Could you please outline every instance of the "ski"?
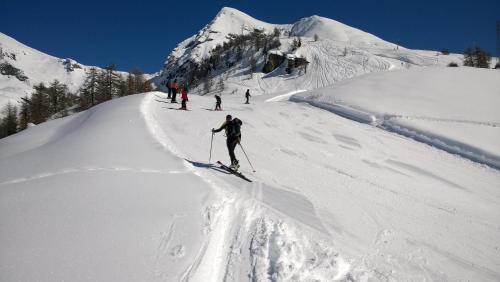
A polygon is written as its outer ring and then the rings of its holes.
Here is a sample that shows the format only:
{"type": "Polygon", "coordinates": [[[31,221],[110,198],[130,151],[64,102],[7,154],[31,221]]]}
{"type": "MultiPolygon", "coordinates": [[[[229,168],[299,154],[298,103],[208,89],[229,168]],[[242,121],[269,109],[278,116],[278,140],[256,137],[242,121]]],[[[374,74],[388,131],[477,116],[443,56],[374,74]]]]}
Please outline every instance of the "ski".
{"type": "Polygon", "coordinates": [[[219,164],[221,168],[222,168],[231,173],[249,182],[251,182],[253,181],[249,179],[240,172],[236,171],[237,170],[232,169],[221,162],[219,161],[217,161],[217,164],[219,164]]]}

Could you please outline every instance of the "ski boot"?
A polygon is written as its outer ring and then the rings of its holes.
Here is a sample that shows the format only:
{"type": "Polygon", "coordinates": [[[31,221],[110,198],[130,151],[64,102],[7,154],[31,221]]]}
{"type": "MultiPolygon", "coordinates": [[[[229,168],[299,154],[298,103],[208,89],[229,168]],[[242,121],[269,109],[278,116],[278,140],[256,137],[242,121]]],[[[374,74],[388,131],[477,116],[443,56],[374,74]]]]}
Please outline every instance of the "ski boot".
{"type": "Polygon", "coordinates": [[[239,164],[238,160],[236,160],[231,164],[230,168],[235,171],[238,171],[239,167],[240,167],[239,164]]]}

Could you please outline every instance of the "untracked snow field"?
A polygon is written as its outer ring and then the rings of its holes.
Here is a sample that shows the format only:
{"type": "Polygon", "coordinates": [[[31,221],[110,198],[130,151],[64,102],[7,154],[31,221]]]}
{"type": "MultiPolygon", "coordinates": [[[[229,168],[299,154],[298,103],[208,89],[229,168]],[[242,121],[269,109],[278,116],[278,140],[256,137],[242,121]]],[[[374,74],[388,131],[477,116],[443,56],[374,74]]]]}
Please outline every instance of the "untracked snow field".
{"type": "Polygon", "coordinates": [[[252,97],[251,104],[245,106],[243,94],[223,94],[222,112],[213,111],[215,98],[190,95],[189,111],[180,111],[158,91],[114,100],[73,116],[48,122],[0,140],[0,281],[320,281],[500,281],[500,175],[499,171],[394,133],[369,125],[352,121],[304,103],[289,102],[283,93],[252,97]],[[214,136],[210,163],[211,129],[220,126],[227,113],[242,119],[242,146],[256,169],[254,173],[239,146],[236,151],[243,173],[254,181],[249,183],[213,165],[216,161],[229,162],[222,132],[214,136]]]}

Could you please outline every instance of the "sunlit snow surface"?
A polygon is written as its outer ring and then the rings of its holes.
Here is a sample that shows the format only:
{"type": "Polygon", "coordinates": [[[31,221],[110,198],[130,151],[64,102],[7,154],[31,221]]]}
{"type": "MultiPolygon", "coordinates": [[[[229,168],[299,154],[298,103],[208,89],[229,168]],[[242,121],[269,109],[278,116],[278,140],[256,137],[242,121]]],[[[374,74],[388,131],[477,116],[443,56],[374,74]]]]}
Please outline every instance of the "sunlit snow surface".
{"type": "Polygon", "coordinates": [[[290,99],[294,101],[307,102],[355,120],[376,125],[473,160],[500,169],[500,112],[496,105],[500,105],[500,72],[493,70],[469,68],[421,68],[372,74],[345,81],[336,85],[297,94],[290,99]]]}
{"type": "MultiPolygon", "coordinates": [[[[498,171],[373,126],[352,121],[306,104],[286,101],[285,96],[267,102],[273,95],[252,97],[250,105],[245,105],[243,94],[223,94],[223,112],[211,111],[216,99],[191,95],[187,111],[176,110],[178,105],[167,103],[164,93],[155,92],[114,100],[76,115],[42,124],[0,140],[0,277],[6,281],[60,280],[81,281],[321,281],[451,280],[492,281],[500,279],[499,267],[500,177],[498,171]],[[220,125],[228,113],[243,120],[242,144],[257,172],[253,173],[240,147],[235,151],[242,165],[241,171],[254,181],[249,183],[208,163],[212,128],[220,125]]],[[[220,133],[214,136],[211,162],[218,160],[228,163],[224,137],[220,133]]]]}

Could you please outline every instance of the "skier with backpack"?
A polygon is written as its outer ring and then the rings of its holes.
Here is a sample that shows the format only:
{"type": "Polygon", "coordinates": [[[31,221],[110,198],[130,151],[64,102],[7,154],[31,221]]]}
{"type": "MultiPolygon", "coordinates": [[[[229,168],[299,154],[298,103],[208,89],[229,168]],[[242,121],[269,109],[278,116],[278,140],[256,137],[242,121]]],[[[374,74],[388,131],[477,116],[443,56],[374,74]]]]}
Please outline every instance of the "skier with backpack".
{"type": "Polygon", "coordinates": [[[217,129],[212,128],[212,134],[219,132],[224,129],[227,138],[226,143],[231,161],[230,168],[237,172],[239,166],[239,162],[236,158],[234,152],[236,145],[240,143],[241,139],[241,135],[240,128],[243,122],[237,118],[233,119],[231,115],[226,115],[226,121],[217,129]]]}
{"type": "Polygon", "coordinates": [[[219,111],[223,110],[221,108],[221,97],[219,95],[215,95],[216,102],[215,111],[219,111]]]}

